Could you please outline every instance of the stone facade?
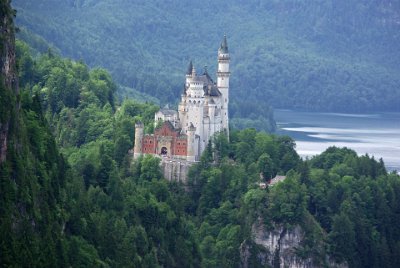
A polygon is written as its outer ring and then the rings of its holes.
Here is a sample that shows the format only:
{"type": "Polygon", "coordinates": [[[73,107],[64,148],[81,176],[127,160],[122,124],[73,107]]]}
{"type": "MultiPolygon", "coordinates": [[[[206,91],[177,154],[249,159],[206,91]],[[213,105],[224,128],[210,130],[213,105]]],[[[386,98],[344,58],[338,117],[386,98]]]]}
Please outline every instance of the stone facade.
{"type": "Polygon", "coordinates": [[[191,61],[189,65],[183,90],[178,108],[178,111],[172,110],[168,106],[162,109],[155,114],[155,123],[157,127],[153,134],[144,134],[143,127],[141,123],[136,124],[135,136],[134,159],[144,154],[150,154],[159,156],[170,160],[162,162],[169,163],[176,163],[172,166],[166,166],[166,169],[171,170],[168,174],[175,174],[175,171],[186,170],[186,164],[181,164],[181,160],[192,162],[198,161],[212,136],[216,133],[221,132],[228,134],[229,128],[229,117],[228,113],[229,95],[229,64],[230,58],[226,38],[225,36],[218,51],[218,59],[217,82],[214,82],[205,67],[202,74],[198,74],[191,61]]]}

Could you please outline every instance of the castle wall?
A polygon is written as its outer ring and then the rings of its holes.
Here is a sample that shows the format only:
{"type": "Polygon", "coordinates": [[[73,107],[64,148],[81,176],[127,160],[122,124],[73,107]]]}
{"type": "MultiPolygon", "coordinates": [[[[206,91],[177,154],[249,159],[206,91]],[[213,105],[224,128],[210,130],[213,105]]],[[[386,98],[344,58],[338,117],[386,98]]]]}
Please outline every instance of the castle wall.
{"type": "Polygon", "coordinates": [[[170,181],[179,181],[185,183],[186,183],[188,178],[187,177],[189,170],[189,168],[195,163],[183,160],[164,158],[162,158],[161,164],[161,168],[163,172],[165,178],[170,181]]]}
{"type": "Polygon", "coordinates": [[[157,143],[155,137],[152,135],[145,135],[142,142],[142,153],[145,154],[154,154],[156,153],[156,149],[157,143]]]}
{"type": "Polygon", "coordinates": [[[203,127],[202,123],[203,119],[203,108],[202,104],[204,104],[204,100],[200,101],[202,100],[191,98],[193,99],[189,99],[188,109],[187,116],[188,117],[187,121],[186,121],[189,126],[191,122],[193,124],[196,129],[196,135],[203,136],[203,127]]]}
{"type": "Polygon", "coordinates": [[[174,150],[174,154],[177,155],[182,156],[186,156],[187,154],[187,138],[188,137],[184,136],[176,139],[174,150]]]}

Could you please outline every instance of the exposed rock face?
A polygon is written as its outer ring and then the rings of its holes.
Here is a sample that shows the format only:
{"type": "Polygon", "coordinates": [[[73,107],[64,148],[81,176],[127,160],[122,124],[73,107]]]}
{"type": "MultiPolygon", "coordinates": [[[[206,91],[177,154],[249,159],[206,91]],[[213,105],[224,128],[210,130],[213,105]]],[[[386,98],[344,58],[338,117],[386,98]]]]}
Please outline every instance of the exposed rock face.
{"type": "Polygon", "coordinates": [[[323,264],[316,260],[312,256],[306,257],[300,257],[298,254],[298,250],[302,247],[302,243],[305,237],[305,234],[301,227],[297,225],[289,229],[277,224],[272,230],[266,230],[265,225],[260,222],[258,222],[252,225],[252,230],[253,240],[243,242],[240,249],[241,253],[242,267],[244,268],[257,266],[258,267],[280,267],[301,268],[322,267],[320,266],[343,268],[348,267],[347,264],[340,264],[336,263],[326,256],[323,264]]]}
{"type": "Polygon", "coordinates": [[[18,94],[18,77],[16,69],[15,44],[13,19],[12,17],[14,13],[10,5],[10,1],[6,0],[7,1],[1,1],[0,6],[0,66],[1,70],[0,89],[0,99],[1,103],[0,112],[0,163],[5,161],[7,150],[8,136],[12,115],[17,112],[19,105],[15,105],[15,98],[18,94]]]}

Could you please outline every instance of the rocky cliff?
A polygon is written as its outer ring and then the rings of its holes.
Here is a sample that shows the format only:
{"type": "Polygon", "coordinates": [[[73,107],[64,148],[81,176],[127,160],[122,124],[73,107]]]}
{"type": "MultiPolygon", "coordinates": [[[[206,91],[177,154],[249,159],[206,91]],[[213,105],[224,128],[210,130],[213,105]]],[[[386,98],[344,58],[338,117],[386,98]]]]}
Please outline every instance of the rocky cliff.
{"type": "Polygon", "coordinates": [[[324,251],[322,242],[316,243],[311,248],[306,246],[306,233],[303,228],[298,225],[287,227],[277,224],[273,224],[272,228],[267,228],[260,219],[253,224],[251,230],[252,238],[243,242],[240,249],[241,255],[242,268],[253,267],[281,267],[300,268],[323,267],[329,267],[344,268],[349,266],[345,263],[341,264],[337,263],[330,258],[324,251]]]}
{"type": "Polygon", "coordinates": [[[7,150],[7,145],[9,138],[9,131],[10,127],[16,127],[12,122],[15,115],[18,111],[19,107],[17,103],[17,97],[19,93],[18,86],[18,77],[16,68],[15,45],[15,39],[14,35],[15,29],[13,23],[13,16],[15,15],[15,11],[11,8],[9,0],[1,1],[0,6],[0,66],[1,70],[0,87],[0,100],[1,104],[0,109],[0,163],[5,162],[7,150]]]}

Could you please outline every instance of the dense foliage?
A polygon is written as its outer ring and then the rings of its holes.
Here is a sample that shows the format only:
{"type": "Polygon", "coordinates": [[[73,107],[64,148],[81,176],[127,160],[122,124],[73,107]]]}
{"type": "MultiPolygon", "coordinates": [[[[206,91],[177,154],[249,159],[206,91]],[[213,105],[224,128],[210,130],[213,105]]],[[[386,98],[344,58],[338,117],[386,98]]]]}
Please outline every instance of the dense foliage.
{"type": "Polygon", "coordinates": [[[39,267],[62,266],[65,260],[64,249],[64,241],[62,231],[62,225],[66,215],[64,208],[65,194],[64,188],[66,179],[66,165],[64,160],[60,155],[56,144],[46,121],[43,117],[39,98],[35,96],[31,97],[28,92],[20,92],[18,87],[17,70],[15,63],[15,47],[13,18],[16,13],[11,8],[9,1],[0,1],[0,8],[0,108],[0,217],[0,267],[26,267],[30,264],[39,267]]]}
{"type": "Polygon", "coordinates": [[[399,176],[394,173],[387,174],[382,161],[377,161],[367,155],[358,157],[354,151],[345,148],[341,149],[333,147],[309,161],[310,171],[305,167],[302,173],[302,181],[308,189],[309,199],[308,210],[328,233],[328,238],[332,254],[338,259],[346,259],[351,267],[396,267],[400,264],[399,254],[400,250],[399,245],[400,233],[396,223],[399,219],[400,212],[398,203],[400,182],[399,176]]]}
{"type": "MultiPolygon", "coordinates": [[[[268,107],[325,111],[398,111],[400,94],[399,63],[399,1],[375,0],[370,1],[344,0],[315,1],[307,0],[264,1],[254,0],[235,0],[227,2],[210,0],[194,2],[186,0],[158,1],[144,1],[100,0],[63,1],[49,0],[32,1],[14,0],[19,13],[19,24],[50,42],[65,55],[77,59],[84,59],[89,65],[106,67],[120,84],[157,97],[164,103],[178,101],[188,61],[193,59],[197,68],[208,65],[210,73],[214,73],[216,66],[216,50],[223,34],[227,33],[232,62],[231,118],[235,126],[256,127],[267,130],[270,123],[266,120],[269,116],[268,107]]],[[[34,45],[37,38],[29,38],[26,34],[22,37],[34,45]]]]}
{"type": "Polygon", "coordinates": [[[282,225],[289,229],[300,224],[307,235],[298,251],[298,255],[306,258],[312,256],[320,266],[326,265],[326,253],[339,263],[346,261],[350,267],[397,267],[400,263],[399,249],[400,233],[397,223],[399,218],[400,177],[394,173],[387,174],[382,160],[377,161],[367,155],[359,157],[354,151],[346,148],[341,149],[332,147],[311,160],[301,161],[293,149],[294,143],[285,137],[275,137],[249,130],[233,133],[230,144],[216,141],[213,154],[224,157],[217,165],[207,162],[207,151],[202,161],[192,172],[190,178],[191,192],[194,202],[194,215],[200,222],[200,246],[204,267],[230,267],[238,261],[238,250],[241,242],[251,237],[249,231],[253,223],[260,219],[268,226],[282,225]],[[284,181],[266,190],[259,189],[258,185],[260,173],[265,175],[266,170],[272,178],[277,173],[288,175],[284,181]]]}

